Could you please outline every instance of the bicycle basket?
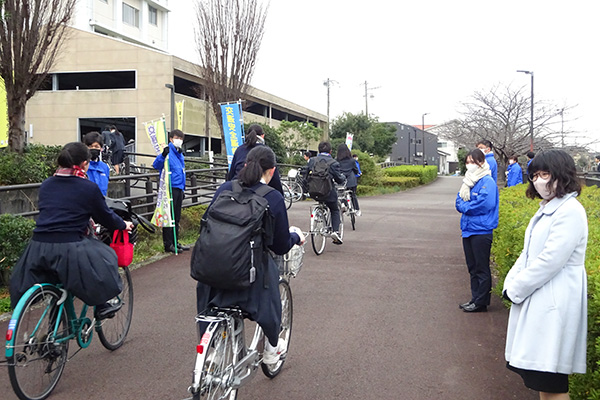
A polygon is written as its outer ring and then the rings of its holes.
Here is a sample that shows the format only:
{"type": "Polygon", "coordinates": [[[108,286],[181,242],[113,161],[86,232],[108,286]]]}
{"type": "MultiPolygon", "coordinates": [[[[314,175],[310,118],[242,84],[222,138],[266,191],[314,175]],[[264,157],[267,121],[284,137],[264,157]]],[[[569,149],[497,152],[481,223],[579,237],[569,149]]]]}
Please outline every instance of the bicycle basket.
{"type": "Polygon", "coordinates": [[[274,260],[278,267],[279,273],[281,275],[290,275],[294,277],[298,274],[303,264],[303,257],[305,252],[304,245],[294,245],[289,252],[284,255],[277,255],[272,253],[274,260]]]}

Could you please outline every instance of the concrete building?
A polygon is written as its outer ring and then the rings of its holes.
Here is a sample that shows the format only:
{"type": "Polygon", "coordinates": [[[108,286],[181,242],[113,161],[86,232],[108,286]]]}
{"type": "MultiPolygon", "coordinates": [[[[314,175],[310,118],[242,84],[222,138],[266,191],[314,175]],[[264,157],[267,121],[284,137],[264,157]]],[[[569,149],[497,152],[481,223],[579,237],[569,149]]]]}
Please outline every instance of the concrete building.
{"type": "MultiPolygon", "coordinates": [[[[164,85],[173,85],[175,102],[184,101],[183,130],[186,134],[185,149],[197,153],[212,150],[218,153],[221,149],[221,134],[215,116],[204,96],[198,66],[168,53],[168,2],[163,0],[81,0],[79,4],[69,37],[46,83],[27,104],[26,121],[28,141],[46,144],[61,144],[79,140],[86,133],[93,130],[101,131],[106,124],[114,124],[123,134],[127,142],[134,141],[136,152],[153,153],[143,123],[155,120],[164,115],[170,131],[171,90],[164,85]]],[[[245,122],[258,122],[275,127],[283,120],[308,122],[327,131],[327,116],[251,87],[243,105],[245,122]]]]}
{"type": "Polygon", "coordinates": [[[440,156],[438,150],[437,136],[426,131],[430,126],[426,125],[424,131],[419,127],[404,124],[397,122],[388,123],[396,128],[396,136],[397,140],[392,147],[392,153],[389,161],[403,164],[416,165],[422,165],[425,161],[427,165],[439,165],[440,156]]]}

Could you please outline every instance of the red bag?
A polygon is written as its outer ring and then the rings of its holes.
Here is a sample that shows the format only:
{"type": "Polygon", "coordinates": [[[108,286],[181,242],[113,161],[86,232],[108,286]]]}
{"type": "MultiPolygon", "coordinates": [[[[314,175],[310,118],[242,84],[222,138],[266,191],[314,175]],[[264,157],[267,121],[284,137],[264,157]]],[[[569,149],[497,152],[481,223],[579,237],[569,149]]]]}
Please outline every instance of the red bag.
{"type": "Polygon", "coordinates": [[[115,252],[118,258],[118,267],[125,267],[129,266],[132,262],[133,258],[133,251],[134,245],[129,242],[129,235],[127,230],[114,230],[113,240],[110,246],[115,252]]]}

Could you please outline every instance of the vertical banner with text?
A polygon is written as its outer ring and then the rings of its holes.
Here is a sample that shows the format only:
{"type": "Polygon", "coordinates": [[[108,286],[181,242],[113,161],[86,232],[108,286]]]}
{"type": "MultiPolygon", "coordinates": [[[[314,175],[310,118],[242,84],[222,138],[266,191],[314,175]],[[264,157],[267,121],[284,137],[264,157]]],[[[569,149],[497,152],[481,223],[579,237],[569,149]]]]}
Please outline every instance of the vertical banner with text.
{"type": "Polygon", "coordinates": [[[8,124],[7,101],[7,95],[5,90],[4,81],[0,77],[0,148],[6,147],[8,144],[8,124]]]}
{"type": "Polygon", "coordinates": [[[234,102],[236,103],[221,104],[222,118],[223,124],[224,136],[226,147],[228,164],[231,166],[233,155],[242,142],[242,136],[243,122],[241,112],[241,102],[234,102]]]}
{"type": "MultiPolygon", "coordinates": [[[[171,200],[169,192],[169,179],[170,179],[168,162],[165,161],[160,177],[157,196],[157,204],[151,222],[158,227],[174,227],[174,220],[171,211],[171,200]]],[[[144,123],[146,132],[157,155],[162,153],[164,147],[167,145],[166,140],[165,124],[164,117],[158,120],[144,123]]]]}
{"type": "Polygon", "coordinates": [[[346,139],[346,143],[347,147],[351,150],[352,149],[353,139],[353,134],[349,132],[347,132],[346,139]]]}
{"type": "Polygon", "coordinates": [[[177,125],[176,129],[183,130],[183,124],[184,104],[185,100],[180,100],[182,101],[176,102],[176,107],[177,125]]]}

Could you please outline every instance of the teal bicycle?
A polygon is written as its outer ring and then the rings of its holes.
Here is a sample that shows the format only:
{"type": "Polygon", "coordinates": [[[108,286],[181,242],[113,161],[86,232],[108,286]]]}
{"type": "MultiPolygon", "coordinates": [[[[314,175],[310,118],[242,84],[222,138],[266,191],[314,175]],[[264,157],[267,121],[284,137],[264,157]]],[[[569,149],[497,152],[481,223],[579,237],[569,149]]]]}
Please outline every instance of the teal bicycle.
{"type": "Polygon", "coordinates": [[[89,306],[82,303],[79,314],[77,310],[76,301],[73,296],[60,285],[45,283],[34,285],[22,296],[13,313],[7,331],[5,353],[11,385],[16,395],[22,400],[39,400],[47,398],[56,386],[61,376],[68,358],[69,343],[74,339],[80,349],[87,348],[90,344],[95,330],[103,346],[110,350],[115,350],[122,346],[130,327],[133,308],[133,290],[129,268],[120,268],[123,285],[122,293],[108,302],[122,302],[122,307],[112,318],[99,321],[92,317],[87,317],[89,306]]]}

